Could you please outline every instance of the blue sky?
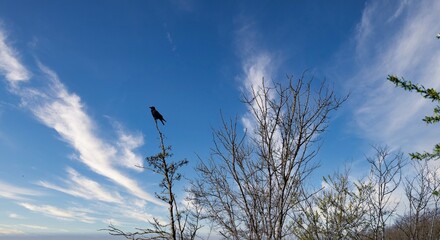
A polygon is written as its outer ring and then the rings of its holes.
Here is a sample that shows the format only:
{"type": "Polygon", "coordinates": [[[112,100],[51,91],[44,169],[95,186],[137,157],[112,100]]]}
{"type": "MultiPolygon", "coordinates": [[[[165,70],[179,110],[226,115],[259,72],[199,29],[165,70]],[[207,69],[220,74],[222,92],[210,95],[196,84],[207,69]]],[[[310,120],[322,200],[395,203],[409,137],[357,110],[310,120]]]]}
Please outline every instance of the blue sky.
{"type": "Polygon", "coordinates": [[[365,156],[372,152],[371,145],[387,145],[392,149],[402,149],[406,152],[429,149],[438,141],[438,127],[425,125],[421,120],[434,106],[418,96],[395,88],[385,79],[389,73],[439,89],[440,83],[440,43],[435,37],[440,30],[440,2],[435,0],[413,1],[207,1],[184,0],[168,1],[57,1],[7,0],[0,3],[0,239],[10,239],[9,235],[70,234],[90,234],[112,222],[127,229],[145,224],[148,219],[165,216],[165,210],[154,196],[160,178],[133,166],[143,163],[143,158],[158,152],[158,139],[148,107],[154,105],[165,117],[167,124],[162,127],[176,159],[187,158],[191,163],[184,171],[185,176],[192,177],[199,157],[206,158],[212,145],[211,129],[220,126],[220,110],[224,116],[243,119],[248,111],[240,101],[240,94],[261,78],[279,82],[286,80],[286,74],[298,78],[305,70],[317,80],[327,79],[340,97],[350,93],[350,97],[341,110],[333,115],[318,158],[322,166],[314,175],[315,182],[350,163],[354,174],[361,176],[366,173],[365,156]]]}

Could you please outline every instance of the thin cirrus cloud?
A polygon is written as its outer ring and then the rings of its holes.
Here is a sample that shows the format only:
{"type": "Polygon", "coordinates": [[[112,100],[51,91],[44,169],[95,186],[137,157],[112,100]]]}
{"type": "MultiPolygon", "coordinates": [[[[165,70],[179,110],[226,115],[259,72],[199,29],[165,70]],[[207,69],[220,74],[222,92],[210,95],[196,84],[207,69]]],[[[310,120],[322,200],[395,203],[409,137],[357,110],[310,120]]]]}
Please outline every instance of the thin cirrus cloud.
{"type": "MultiPolygon", "coordinates": [[[[261,88],[263,83],[263,79],[269,79],[270,74],[271,60],[270,56],[265,54],[258,54],[254,56],[249,56],[245,59],[244,59],[242,68],[244,72],[243,83],[244,87],[243,92],[247,95],[252,94],[253,91],[259,91],[261,88]]],[[[243,124],[246,129],[250,130],[251,135],[254,132],[256,124],[255,119],[255,114],[252,110],[250,105],[248,111],[241,119],[243,124]]],[[[253,103],[253,107],[258,108],[258,104],[262,104],[258,98],[253,103]]],[[[269,81],[265,80],[265,86],[271,86],[272,84],[270,80],[269,81]]]]}
{"type": "MultiPolygon", "coordinates": [[[[421,151],[430,151],[434,144],[438,142],[438,126],[427,126],[421,119],[426,115],[432,114],[433,104],[416,93],[410,93],[396,87],[386,79],[388,75],[393,74],[424,86],[438,88],[440,84],[440,41],[434,38],[440,28],[439,14],[440,10],[440,2],[435,0],[421,1],[406,0],[397,2],[379,1],[367,1],[361,18],[353,35],[353,50],[344,45],[344,56],[353,56],[353,59],[348,59],[351,63],[347,64],[347,59],[342,60],[343,64],[336,61],[338,71],[343,74],[349,68],[355,72],[343,79],[345,87],[351,90],[350,98],[347,102],[352,113],[353,125],[346,125],[351,134],[355,133],[372,144],[385,145],[389,146],[391,151],[401,148],[406,152],[421,151]]],[[[399,214],[404,214],[407,203],[402,197],[405,191],[401,185],[390,197],[390,205],[400,203],[395,211],[399,214]]],[[[357,162],[361,164],[354,175],[358,176],[365,176],[366,172],[364,162],[357,162]]],[[[415,171],[408,165],[403,171],[409,176],[415,171]]],[[[372,149],[369,155],[374,153],[372,149]]]]}
{"type": "MultiPolygon", "coordinates": [[[[16,51],[7,45],[5,35],[0,28],[0,72],[4,74],[11,87],[10,91],[21,98],[21,105],[28,110],[42,123],[48,127],[54,129],[62,138],[66,142],[77,151],[79,160],[87,166],[94,172],[107,178],[118,185],[123,187],[129,192],[135,196],[157,205],[163,205],[163,204],[141,188],[136,181],[127,176],[118,170],[115,165],[133,169],[135,164],[142,165],[142,158],[133,152],[134,149],[142,145],[143,141],[139,135],[133,135],[126,133],[119,129],[119,138],[115,144],[111,144],[96,135],[96,125],[84,110],[83,104],[79,96],[69,92],[61,82],[56,73],[39,62],[37,64],[44,78],[44,85],[37,88],[33,88],[27,85],[22,85],[15,83],[18,81],[29,81],[31,75],[27,69],[22,65],[18,59],[16,51]]],[[[116,194],[102,198],[105,194],[99,197],[108,201],[120,201],[116,194]]],[[[75,183],[78,179],[74,173],[69,175],[71,183],[75,183]]],[[[58,188],[54,185],[45,183],[47,187],[58,188]]],[[[75,190],[71,190],[71,194],[75,190]]],[[[75,192],[77,196],[80,194],[75,192]]]]}
{"type": "Polygon", "coordinates": [[[68,167],[67,171],[69,180],[61,180],[66,184],[63,186],[57,185],[49,182],[43,181],[39,181],[38,185],[74,196],[89,200],[97,200],[105,202],[114,203],[123,203],[123,198],[117,193],[113,193],[107,190],[97,182],[83,176],[73,169],[68,167]]]}
{"type": "Polygon", "coordinates": [[[25,218],[15,213],[11,213],[7,215],[9,216],[8,217],[12,219],[23,219],[25,218]]]}
{"type": "MultiPolygon", "coordinates": [[[[265,52],[258,47],[258,35],[255,29],[256,27],[255,23],[250,19],[243,15],[240,15],[237,20],[239,24],[236,29],[235,34],[237,53],[241,59],[243,75],[239,77],[242,85],[241,90],[247,97],[254,91],[258,91],[261,89],[263,82],[263,78],[266,86],[272,86],[271,76],[275,67],[275,64],[272,57],[269,53],[265,52]]],[[[247,131],[252,135],[256,127],[255,118],[256,117],[252,111],[251,106],[248,107],[248,112],[242,116],[241,121],[247,131]]],[[[252,104],[257,105],[259,98],[252,104]]]]}
{"type": "Polygon", "coordinates": [[[3,182],[0,181],[0,198],[2,198],[14,200],[19,200],[21,201],[26,200],[29,198],[40,196],[42,195],[40,192],[33,190],[16,186],[3,182]]]}
{"type": "MultiPolygon", "coordinates": [[[[235,33],[238,52],[239,57],[241,58],[243,75],[240,78],[242,86],[242,91],[245,96],[250,97],[255,93],[260,94],[263,87],[273,87],[274,85],[272,78],[278,67],[279,59],[276,59],[273,54],[271,54],[258,46],[258,34],[256,30],[256,26],[252,20],[244,16],[240,16],[239,21],[241,25],[237,29],[235,33]]],[[[257,132],[257,119],[263,116],[256,116],[256,114],[261,114],[252,109],[258,109],[264,105],[263,100],[264,99],[256,97],[251,104],[247,106],[247,112],[241,117],[241,121],[247,133],[249,133],[251,137],[258,137],[254,134],[257,132]]],[[[275,141],[278,146],[281,142],[281,135],[280,131],[276,131],[274,137],[275,141]]],[[[268,97],[271,100],[275,99],[275,95],[274,91],[270,91],[268,97]]],[[[268,119],[274,113],[269,108],[268,119]]]]}
{"type": "MultiPolygon", "coordinates": [[[[69,93],[65,87],[60,81],[54,72],[41,64],[39,64],[40,69],[46,76],[50,83],[45,92],[34,89],[20,92],[24,106],[31,110],[35,117],[47,126],[56,130],[65,141],[78,151],[79,155],[79,160],[88,166],[91,170],[100,175],[107,177],[115,183],[124,187],[134,195],[153,203],[158,204],[163,204],[147,193],[138,185],[136,181],[123,174],[114,167],[113,164],[117,158],[121,163],[128,159],[118,158],[128,154],[125,152],[133,147],[133,143],[128,143],[132,145],[123,145],[121,149],[116,146],[108,144],[94,133],[94,124],[84,110],[80,98],[75,94],[69,93]],[[118,152],[123,151],[122,155],[118,152]]],[[[137,157],[138,166],[142,164],[142,158],[137,157]]],[[[134,152],[129,160],[132,162],[134,152]]],[[[129,164],[128,167],[133,168],[129,164]]]]}
{"type": "Polygon", "coordinates": [[[88,211],[82,211],[79,209],[62,209],[49,205],[37,205],[29,203],[21,202],[23,203],[19,203],[19,205],[33,212],[39,213],[42,214],[62,220],[74,220],[86,223],[93,223],[97,220],[96,219],[88,215],[88,211]]]}
{"type": "Polygon", "coordinates": [[[11,48],[7,46],[5,40],[6,40],[6,36],[4,32],[0,30],[0,74],[1,72],[12,85],[13,82],[24,81],[29,80],[30,74],[25,67],[21,64],[17,58],[17,53],[11,48]]]}
{"type": "MultiPolygon", "coordinates": [[[[252,97],[253,92],[260,92],[257,94],[261,94],[261,89],[264,87],[273,87],[273,83],[270,79],[273,73],[274,66],[275,66],[274,62],[269,54],[261,53],[254,55],[247,55],[243,61],[242,68],[244,73],[243,82],[244,87],[243,92],[248,96],[252,97]]],[[[265,105],[261,96],[256,98],[248,107],[248,111],[242,116],[241,120],[244,127],[251,137],[258,137],[255,134],[258,126],[257,119],[261,119],[261,114],[257,110],[255,113],[254,109],[260,109],[260,107],[265,105]]],[[[277,147],[281,147],[281,132],[278,130],[274,132],[274,140],[277,147]]],[[[274,91],[270,91],[268,97],[272,101],[275,97],[274,91]]],[[[269,109],[268,115],[266,115],[266,118],[271,118],[275,113],[269,109]]]]}
{"type": "Polygon", "coordinates": [[[393,148],[402,147],[409,151],[418,151],[429,150],[438,140],[438,134],[432,130],[433,126],[428,126],[420,120],[426,115],[432,114],[433,105],[416,93],[408,93],[401,89],[396,88],[386,79],[389,74],[393,74],[424,86],[436,88],[440,87],[440,41],[434,38],[440,28],[440,22],[438,16],[440,9],[440,1],[404,1],[397,5],[392,5],[382,1],[369,2],[364,10],[355,39],[355,56],[359,66],[356,72],[346,84],[355,91],[351,98],[354,120],[361,136],[365,137],[377,143],[388,145],[393,148]]]}
{"type": "Polygon", "coordinates": [[[26,228],[28,228],[38,230],[47,230],[48,228],[49,227],[37,225],[21,224],[19,225],[26,228]]]}
{"type": "Polygon", "coordinates": [[[7,225],[0,225],[0,234],[5,235],[19,234],[23,234],[23,231],[19,230],[17,230],[15,226],[7,225]]]}

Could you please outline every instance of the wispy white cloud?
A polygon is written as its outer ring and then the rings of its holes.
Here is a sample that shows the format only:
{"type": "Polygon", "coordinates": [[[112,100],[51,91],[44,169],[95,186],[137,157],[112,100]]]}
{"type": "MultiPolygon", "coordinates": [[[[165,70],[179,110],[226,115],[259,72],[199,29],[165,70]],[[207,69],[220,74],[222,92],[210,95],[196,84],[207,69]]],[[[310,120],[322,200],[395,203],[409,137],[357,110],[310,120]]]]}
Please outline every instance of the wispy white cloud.
{"type": "Polygon", "coordinates": [[[394,12],[394,13],[389,19],[389,21],[393,21],[397,19],[404,11],[407,7],[410,2],[410,0],[402,0],[396,3],[392,3],[394,4],[397,4],[398,6],[394,12]]]}
{"type": "MultiPolygon", "coordinates": [[[[67,177],[58,184],[43,180],[36,183],[40,186],[91,201],[81,204],[87,206],[95,206],[100,212],[90,211],[86,209],[65,207],[61,208],[45,204],[35,204],[29,202],[29,197],[41,196],[39,192],[0,182],[0,197],[20,201],[19,205],[33,212],[60,219],[92,223],[100,219],[115,216],[129,221],[133,220],[147,222],[153,219],[151,212],[161,212],[150,205],[147,213],[145,208],[148,202],[154,203],[162,210],[163,203],[152,196],[141,187],[138,182],[123,173],[123,169],[142,171],[138,166],[142,165],[143,159],[134,151],[144,143],[142,133],[128,133],[120,123],[112,120],[112,124],[116,133],[117,138],[110,141],[99,136],[97,124],[87,114],[83,103],[77,94],[69,92],[58,77],[56,73],[41,63],[36,62],[40,71],[36,80],[40,81],[37,88],[34,83],[24,85],[12,83],[10,91],[20,97],[22,107],[30,111],[39,121],[59,134],[62,140],[68,143],[76,152],[74,159],[83,163],[95,173],[105,177],[116,185],[113,189],[81,174],[72,168],[67,168],[67,177]],[[120,191],[128,194],[121,196],[120,191]],[[118,186],[124,187],[122,191],[118,186]],[[99,200],[96,204],[94,200],[99,200]]],[[[0,66],[0,74],[6,75],[6,81],[29,80],[30,76],[25,68],[18,59],[15,53],[1,38],[2,53],[0,62],[11,62],[15,64],[0,66]]],[[[20,218],[18,214],[10,214],[9,218],[20,218]]],[[[23,229],[22,225],[15,229],[23,229]]]]}
{"type": "MultiPolygon", "coordinates": [[[[95,124],[91,118],[87,115],[80,97],[77,95],[68,91],[66,87],[62,84],[55,72],[38,62],[39,69],[42,72],[46,82],[38,88],[24,87],[14,87],[11,91],[21,97],[22,102],[22,106],[30,110],[36,118],[48,127],[52,128],[58,132],[64,141],[68,143],[77,151],[79,155],[78,159],[96,173],[106,177],[115,183],[126,188],[129,192],[138,197],[149,201],[156,204],[163,204],[146,192],[139,186],[137,182],[126,175],[116,168],[114,163],[118,162],[117,166],[129,166],[132,170],[135,165],[141,165],[143,159],[132,151],[142,144],[143,140],[141,135],[134,136],[123,132],[121,128],[118,130],[119,138],[116,143],[112,144],[106,141],[98,136],[95,124]]],[[[0,69],[8,81],[29,80],[29,74],[25,67],[21,64],[13,50],[4,42],[4,33],[0,30],[0,69]]]]}
{"type": "Polygon", "coordinates": [[[118,138],[116,144],[118,148],[118,157],[115,158],[114,164],[128,168],[140,172],[144,169],[139,167],[143,165],[144,159],[133,151],[138,148],[144,144],[143,134],[139,133],[129,133],[125,131],[123,127],[119,122],[113,121],[113,125],[116,130],[118,138]]]}
{"type": "Polygon", "coordinates": [[[93,211],[89,211],[88,213],[90,216],[100,220],[102,222],[108,224],[110,219],[113,224],[121,223],[121,225],[128,226],[138,226],[140,222],[147,223],[151,222],[154,218],[158,218],[161,222],[166,223],[165,219],[160,216],[164,216],[163,208],[160,206],[149,206],[147,209],[145,200],[140,200],[136,198],[126,198],[123,203],[96,202],[94,203],[90,202],[87,206],[88,209],[93,209],[93,211]]]}
{"type": "Polygon", "coordinates": [[[373,2],[368,5],[365,8],[362,14],[361,20],[358,24],[357,26],[356,39],[356,53],[359,55],[364,55],[365,53],[365,42],[369,39],[371,34],[372,34],[374,26],[372,26],[372,15],[375,10],[376,10],[377,6],[378,5],[373,2]]]}
{"type": "Polygon", "coordinates": [[[73,169],[71,168],[67,168],[68,176],[68,180],[61,180],[66,184],[63,186],[58,185],[44,181],[39,181],[38,184],[40,186],[58,191],[74,196],[82,198],[89,200],[97,200],[106,202],[117,203],[123,203],[123,198],[117,193],[113,193],[107,190],[97,182],[83,176],[73,169]]]}
{"type": "MultiPolygon", "coordinates": [[[[266,87],[272,86],[271,75],[271,70],[272,64],[270,55],[264,54],[260,54],[255,56],[249,56],[243,60],[243,70],[244,74],[243,81],[243,91],[246,95],[250,95],[253,91],[257,92],[261,90],[263,86],[263,80],[266,87]]],[[[256,117],[250,106],[249,107],[248,111],[242,118],[242,123],[247,130],[251,133],[255,132],[256,121],[255,123],[256,117]]],[[[262,106],[262,99],[257,98],[253,105],[258,110],[258,105],[262,106]]]]}
{"type": "Polygon", "coordinates": [[[372,1],[367,3],[361,21],[358,26],[358,34],[356,38],[357,56],[359,68],[349,84],[354,91],[351,100],[356,123],[360,130],[360,134],[376,143],[387,144],[394,148],[402,147],[409,151],[429,150],[438,139],[438,134],[432,130],[436,126],[428,126],[420,120],[426,115],[432,112],[433,105],[415,93],[407,93],[403,90],[395,88],[391,83],[386,80],[388,74],[395,74],[417,83],[436,88],[440,87],[440,42],[434,37],[440,27],[440,21],[438,21],[438,12],[440,12],[440,1],[406,1],[398,5],[391,5],[381,1],[372,1]]]}
{"type": "Polygon", "coordinates": [[[162,224],[166,224],[162,217],[154,216],[144,210],[142,210],[135,208],[126,208],[122,214],[121,212],[122,216],[140,221],[147,223],[151,222],[153,219],[153,217],[156,217],[162,224]]]}
{"type": "Polygon", "coordinates": [[[245,75],[244,80],[244,85],[249,92],[252,88],[257,89],[262,87],[262,81],[264,78],[267,83],[271,85],[272,65],[273,63],[270,55],[263,53],[256,53],[256,55],[248,56],[243,62],[243,70],[245,75]]]}
{"type": "Polygon", "coordinates": [[[0,235],[5,235],[5,236],[1,236],[0,239],[10,239],[6,237],[8,235],[21,235],[17,238],[21,239],[25,239],[26,236],[30,236],[34,234],[42,233],[46,233],[50,232],[55,233],[67,233],[70,231],[56,227],[58,228],[53,228],[46,226],[34,224],[0,224],[0,235]]]}
{"type": "MultiPolygon", "coordinates": [[[[266,87],[269,87],[273,85],[272,80],[273,74],[277,67],[277,65],[272,55],[259,46],[258,39],[258,34],[255,23],[250,19],[241,14],[237,21],[238,25],[235,33],[237,53],[242,63],[242,67],[243,75],[239,77],[242,85],[242,91],[245,95],[249,95],[255,91],[259,91],[263,86],[263,80],[266,87]]],[[[255,117],[250,108],[249,111],[242,117],[241,121],[245,128],[252,134],[255,129],[255,117]]],[[[260,103],[258,98],[254,104],[256,105],[260,103]]]]}
{"type": "Polygon", "coordinates": [[[32,197],[40,196],[42,195],[40,192],[26,188],[24,188],[16,186],[3,182],[0,181],[0,198],[3,198],[15,200],[25,200],[32,197]]]}
{"type": "Polygon", "coordinates": [[[73,220],[82,222],[87,223],[93,223],[97,220],[93,217],[89,216],[89,211],[85,211],[80,209],[64,209],[58,208],[54,206],[48,205],[36,205],[28,203],[22,202],[23,203],[19,203],[19,205],[33,212],[40,213],[47,216],[56,218],[62,220],[73,220]]]}
{"type": "Polygon", "coordinates": [[[9,218],[16,219],[23,219],[25,218],[15,213],[9,213],[8,216],[9,218]]]}
{"type": "Polygon", "coordinates": [[[0,225],[0,235],[5,235],[20,234],[24,234],[24,232],[23,231],[16,228],[16,226],[6,225],[0,225]]]}
{"type": "Polygon", "coordinates": [[[115,183],[126,188],[130,192],[136,196],[144,199],[156,204],[163,204],[156,199],[141,188],[136,181],[117,170],[113,163],[117,160],[121,162],[127,162],[140,161],[141,158],[131,151],[133,147],[137,147],[142,140],[133,141],[130,135],[125,135],[125,140],[132,140],[131,142],[120,144],[121,148],[108,143],[96,134],[96,127],[93,121],[87,114],[84,109],[83,103],[78,95],[69,92],[59,79],[56,73],[40,63],[38,65],[48,82],[47,86],[41,89],[31,88],[21,89],[15,92],[22,97],[22,105],[29,109],[37,119],[47,126],[57,131],[57,133],[79,153],[79,160],[89,167],[94,172],[106,177],[115,183]],[[122,159],[128,155],[129,159],[122,159]]]}
{"type": "MultiPolygon", "coordinates": [[[[402,149],[406,152],[430,150],[439,141],[438,134],[439,126],[427,126],[421,119],[426,115],[431,114],[434,105],[417,94],[406,92],[402,89],[394,87],[386,78],[390,74],[395,74],[413,82],[436,88],[440,87],[440,41],[434,37],[440,26],[438,19],[438,12],[440,12],[440,1],[414,1],[400,1],[399,4],[390,4],[384,1],[369,1],[365,7],[361,20],[358,25],[358,30],[355,40],[355,58],[358,64],[354,74],[346,83],[353,92],[349,102],[358,134],[374,144],[388,145],[393,150],[402,149]]],[[[390,197],[391,205],[398,204],[396,211],[402,215],[407,209],[407,200],[403,199],[404,191],[402,184],[390,197]]],[[[402,169],[406,176],[410,176],[414,170],[408,166],[402,169]]],[[[363,164],[359,175],[365,174],[365,165],[363,164]]]]}
{"type": "MultiPolygon", "coordinates": [[[[253,98],[254,94],[261,96],[256,98],[255,98],[249,106],[246,113],[242,115],[241,120],[245,130],[252,138],[259,137],[256,135],[258,126],[257,119],[262,119],[261,112],[253,111],[267,104],[263,102],[267,100],[263,98],[261,91],[265,88],[274,88],[273,78],[275,73],[278,69],[279,61],[274,55],[270,53],[260,46],[256,24],[250,19],[244,16],[240,16],[239,22],[240,24],[236,32],[236,40],[239,58],[241,58],[243,75],[239,77],[242,85],[241,89],[243,94],[247,97],[253,98]]],[[[274,140],[276,146],[280,147],[281,139],[281,135],[280,131],[275,131],[274,140]]],[[[269,91],[268,95],[269,100],[274,100],[275,96],[274,91],[269,91]]],[[[269,119],[275,113],[269,109],[267,110],[269,111],[265,117],[269,119]]]]}
{"type": "Polygon", "coordinates": [[[49,228],[45,226],[35,225],[24,224],[20,224],[20,226],[31,229],[40,230],[45,230],[49,229],[49,228]]]}
{"type": "Polygon", "coordinates": [[[30,76],[30,72],[22,65],[18,59],[18,55],[14,49],[10,47],[6,44],[6,35],[4,31],[0,28],[0,71],[11,84],[15,82],[24,81],[29,80],[30,76]]]}

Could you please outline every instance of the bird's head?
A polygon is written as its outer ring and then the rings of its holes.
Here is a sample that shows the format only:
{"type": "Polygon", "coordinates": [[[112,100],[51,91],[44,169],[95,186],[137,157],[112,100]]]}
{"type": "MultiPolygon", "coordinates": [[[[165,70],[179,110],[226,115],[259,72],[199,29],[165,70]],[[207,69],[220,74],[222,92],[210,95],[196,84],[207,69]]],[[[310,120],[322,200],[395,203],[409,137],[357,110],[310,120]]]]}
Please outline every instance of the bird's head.
{"type": "Polygon", "coordinates": [[[151,110],[155,110],[155,108],[156,107],[153,106],[149,107],[151,110]]]}

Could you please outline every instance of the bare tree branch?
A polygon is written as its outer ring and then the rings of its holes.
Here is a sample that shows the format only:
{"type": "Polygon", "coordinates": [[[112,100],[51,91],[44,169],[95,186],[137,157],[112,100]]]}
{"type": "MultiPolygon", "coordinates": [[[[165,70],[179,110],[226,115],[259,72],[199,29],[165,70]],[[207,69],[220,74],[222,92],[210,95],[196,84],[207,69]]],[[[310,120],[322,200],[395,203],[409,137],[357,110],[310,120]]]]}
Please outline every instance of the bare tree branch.
{"type": "Polygon", "coordinates": [[[178,239],[182,240],[195,239],[198,231],[202,226],[200,225],[201,213],[201,208],[197,205],[195,209],[190,209],[189,205],[185,206],[183,211],[180,209],[181,205],[177,203],[174,187],[175,182],[180,180],[182,176],[178,171],[181,167],[187,165],[188,160],[184,159],[176,162],[168,160],[172,157],[171,146],[164,145],[164,135],[160,130],[156,120],[155,122],[157,131],[159,135],[160,143],[160,152],[155,155],[147,157],[146,160],[148,167],[142,167],[162,176],[162,181],[158,184],[161,188],[161,192],[155,194],[156,197],[168,205],[169,223],[166,224],[162,223],[156,218],[149,222],[151,227],[144,229],[139,228],[134,232],[127,232],[120,229],[111,224],[104,230],[108,231],[110,235],[119,236],[123,236],[128,239],[134,240],[155,239],[170,239],[174,240],[178,239]]]}
{"type": "Polygon", "coordinates": [[[260,87],[253,87],[248,95],[244,95],[243,102],[248,108],[253,117],[254,129],[249,129],[243,134],[238,127],[237,119],[228,121],[222,118],[223,125],[221,129],[213,132],[214,139],[211,158],[201,162],[197,169],[199,178],[192,183],[192,192],[194,196],[195,203],[203,207],[205,218],[213,221],[223,237],[230,239],[283,239],[293,235],[292,225],[290,220],[299,208],[299,202],[303,201],[302,194],[305,182],[317,165],[313,160],[319,149],[319,145],[315,144],[319,141],[320,135],[327,127],[328,119],[331,112],[339,108],[344,99],[337,99],[324,83],[319,87],[317,93],[312,90],[312,81],[305,82],[302,78],[296,81],[289,77],[287,87],[277,83],[272,87],[267,86],[264,79],[260,87]]]}

